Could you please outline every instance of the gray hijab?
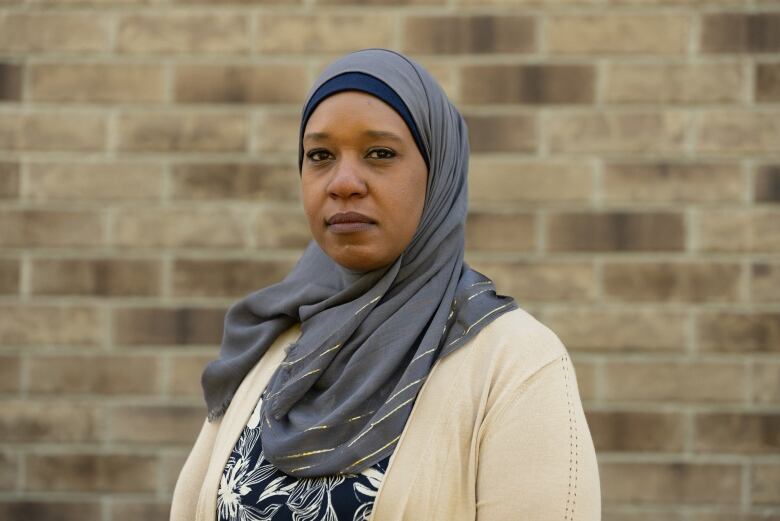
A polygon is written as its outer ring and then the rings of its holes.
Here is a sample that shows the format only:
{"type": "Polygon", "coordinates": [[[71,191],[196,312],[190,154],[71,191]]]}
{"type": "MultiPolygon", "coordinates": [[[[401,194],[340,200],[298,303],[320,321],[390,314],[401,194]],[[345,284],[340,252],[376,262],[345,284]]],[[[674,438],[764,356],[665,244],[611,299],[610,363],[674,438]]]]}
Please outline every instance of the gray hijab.
{"type": "Polygon", "coordinates": [[[286,357],[271,378],[262,396],[261,417],[264,426],[261,437],[265,458],[290,476],[309,477],[359,472],[391,454],[406,423],[420,389],[436,362],[464,345],[492,320],[516,307],[514,299],[497,295],[492,281],[467,266],[463,260],[467,194],[468,141],[465,122],[434,79],[419,64],[393,51],[370,49],[346,55],[327,67],[310,91],[307,100],[326,81],[345,72],[362,72],[385,82],[406,104],[419,130],[430,163],[424,208],[420,223],[409,245],[392,265],[370,272],[355,273],[333,262],[313,240],[287,277],[281,282],[255,292],[231,306],[226,315],[220,357],[205,368],[202,379],[209,420],[222,416],[239,384],[279,335],[296,323],[301,323],[301,336],[286,349],[286,357]]]}

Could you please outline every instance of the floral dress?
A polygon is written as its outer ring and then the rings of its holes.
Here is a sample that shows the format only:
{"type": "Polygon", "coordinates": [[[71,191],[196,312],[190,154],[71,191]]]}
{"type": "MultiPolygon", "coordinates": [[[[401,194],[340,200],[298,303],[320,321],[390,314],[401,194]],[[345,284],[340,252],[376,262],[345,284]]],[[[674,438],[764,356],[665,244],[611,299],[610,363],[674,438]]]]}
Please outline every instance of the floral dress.
{"type": "Polygon", "coordinates": [[[217,506],[217,521],[279,521],[283,520],[302,521],[364,521],[369,519],[379,487],[383,479],[390,457],[386,458],[357,474],[336,475],[313,478],[298,478],[285,474],[265,459],[261,444],[260,401],[256,407],[234,448],[223,472],[218,493],[217,506]]]}

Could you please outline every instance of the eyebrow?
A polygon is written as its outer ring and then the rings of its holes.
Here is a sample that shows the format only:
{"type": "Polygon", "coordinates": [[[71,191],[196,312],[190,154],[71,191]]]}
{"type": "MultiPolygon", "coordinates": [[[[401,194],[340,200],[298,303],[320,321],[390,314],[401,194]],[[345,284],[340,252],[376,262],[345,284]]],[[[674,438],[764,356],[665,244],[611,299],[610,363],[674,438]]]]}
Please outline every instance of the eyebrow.
{"type": "MultiPolygon", "coordinates": [[[[373,130],[369,129],[364,131],[362,134],[368,137],[380,139],[387,139],[400,142],[402,141],[401,137],[392,132],[379,130],[373,130]]],[[[320,141],[327,140],[331,136],[326,132],[309,132],[304,135],[303,141],[320,141]]]]}

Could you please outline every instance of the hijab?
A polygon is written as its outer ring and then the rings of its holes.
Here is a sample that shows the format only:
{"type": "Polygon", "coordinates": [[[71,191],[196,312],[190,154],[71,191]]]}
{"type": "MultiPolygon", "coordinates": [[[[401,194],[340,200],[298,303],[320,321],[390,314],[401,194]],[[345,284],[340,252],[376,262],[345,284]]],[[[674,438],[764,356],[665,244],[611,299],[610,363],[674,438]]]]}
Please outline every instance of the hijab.
{"type": "Polygon", "coordinates": [[[239,384],[279,335],[300,322],[300,337],[286,348],[286,355],[262,393],[260,420],[263,424],[261,440],[265,458],[288,475],[307,477],[356,473],[387,457],[394,450],[419,392],[435,363],[465,344],[493,319],[517,307],[513,298],[497,295],[492,281],[464,264],[464,230],[467,208],[468,137],[465,122],[436,81],[420,65],[399,53],[382,49],[368,49],[346,55],[326,67],[309,92],[302,116],[303,127],[310,102],[325,83],[348,73],[363,73],[386,85],[403,102],[415,126],[429,169],[423,213],[415,234],[401,255],[390,265],[363,274],[344,268],[328,257],[313,240],[283,281],[252,293],[228,308],[219,358],[207,365],[201,378],[210,422],[224,414],[239,384]]]}

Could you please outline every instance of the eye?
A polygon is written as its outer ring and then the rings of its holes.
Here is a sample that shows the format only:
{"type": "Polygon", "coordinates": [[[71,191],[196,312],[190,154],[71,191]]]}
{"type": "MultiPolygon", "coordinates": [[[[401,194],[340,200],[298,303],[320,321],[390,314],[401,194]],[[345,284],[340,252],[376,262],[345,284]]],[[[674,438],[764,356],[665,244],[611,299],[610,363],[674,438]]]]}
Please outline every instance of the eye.
{"type": "Polygon", "coordinates": [[[307,158],[312,161],[315,162],[323,161],[329,158],[330,154],[327,150],[323,149],[314,149],[307,152],[306,155],[307,158]]]}
{"type": "Polygon", "coordinates": [[[395,157],[396,153],[392,150],[388,148],[375,148],[370,150],[366,155],[367,158],[372,159],[389,159],[395,157]]]}

